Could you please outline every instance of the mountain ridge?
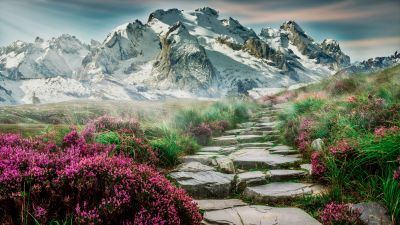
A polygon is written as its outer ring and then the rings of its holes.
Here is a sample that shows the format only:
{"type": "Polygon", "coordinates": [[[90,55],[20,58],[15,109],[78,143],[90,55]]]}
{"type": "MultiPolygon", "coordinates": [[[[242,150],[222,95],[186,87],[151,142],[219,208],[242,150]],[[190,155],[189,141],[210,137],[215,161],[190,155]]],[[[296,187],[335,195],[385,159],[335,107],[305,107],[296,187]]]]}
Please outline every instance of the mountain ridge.
{"type": "Polygon", "coordinates": [[[118,26],[110,32],[102,42],[82,43],[75,36],[65,35],[45,41],[39,38],[34,43],[16,42],[7,47],[0,48],[0,104],[11,104],[30,103],[33,96],[43,102],[70,100],[81,96],[92,99],[159,99],[165,96],[184,97],[219,97],[229,93],[245,93],[252,88],[281,87],[302,83],[315,82],[350,65],[350,58],[342,52],[337,41],[327,39],[320,43],[315,42],[295,21],[287,21],[278,29],[264,28],[259,35],[233,18],[219,19],[219,11],[205,6],[190,12],[177,9],[157,10],[150,14],[146,23],[137,20],[118,26]],[[58,89],[47,85],[58,83],[58,89]],[[71,83],[80,88],[74,89],[70,87],[71,83]]]}

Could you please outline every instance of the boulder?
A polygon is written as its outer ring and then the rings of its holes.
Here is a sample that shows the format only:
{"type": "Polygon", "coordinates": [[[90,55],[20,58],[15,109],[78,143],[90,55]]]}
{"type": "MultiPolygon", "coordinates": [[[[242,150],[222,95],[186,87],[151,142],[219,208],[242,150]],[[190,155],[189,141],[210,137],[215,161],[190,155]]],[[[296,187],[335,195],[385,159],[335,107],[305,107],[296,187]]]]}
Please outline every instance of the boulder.
{"type": "Polygon", "coordinates": [[[311,146],[312,150],[317,151],[322,151],[324,146],[324,143],[322,139],[318,138],[318,139],[313,140],[311,144],[311,146]]]}

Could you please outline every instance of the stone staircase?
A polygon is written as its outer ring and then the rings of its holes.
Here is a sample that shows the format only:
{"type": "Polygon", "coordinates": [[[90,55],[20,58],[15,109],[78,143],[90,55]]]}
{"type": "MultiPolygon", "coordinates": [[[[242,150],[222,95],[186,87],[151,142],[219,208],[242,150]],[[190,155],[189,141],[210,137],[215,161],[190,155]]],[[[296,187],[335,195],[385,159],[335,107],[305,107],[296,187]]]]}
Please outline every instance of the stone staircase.
{"type": "Polygon", "coordinates": [[[302,157],[296,149],[277,143],[277,139],[279,132],[277,128],[278,122],[277,113],[280,109],[270,107],[265,109],[256,117],[249,122],[239,124],[237,129],[229,130],[222,136],[213,138],[213,146],[204,147],[194,155],[181,157],[182,164],[169,174],[170,178],[189,193],[198,202],[200,209],[204,211],[204,219],[203,224],[210,225],[230,224],[235,225],[266,224],[293,225],[312,225],[320,223],[301,209],[290,207],[271,207],[267,205],[277,203],[283,205],[289,201],[309,195],[318,195],[326,190],[320,185],[307,182],[310,171],[310,164],[302,164],[302,157]],[[242,201],[255,202],[259,205],[250,205],[242,201]],[[235,196],[242,199],[231,198],[235,196]]]}

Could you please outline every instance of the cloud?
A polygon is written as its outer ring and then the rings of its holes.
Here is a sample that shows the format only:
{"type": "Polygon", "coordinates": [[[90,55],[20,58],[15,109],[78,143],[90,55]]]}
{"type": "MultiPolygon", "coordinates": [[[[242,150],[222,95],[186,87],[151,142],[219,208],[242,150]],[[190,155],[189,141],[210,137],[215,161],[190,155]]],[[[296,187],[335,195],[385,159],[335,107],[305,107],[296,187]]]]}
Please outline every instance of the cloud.
{"type": "Polygon", "coordinates": [[[400,48],[400,37],[385,37],[383,38],[376,38],[362,39],[356,40],[342,41],[341,44],[343,46],[355,48],[363,48],[373,46],[391,45],[398,46],[396,47],[400,48]]]}
{"type": "Polygon", "coordinates": [[[342,21],[374,17],[381,15],[386,15],[398,12],[398,4],[391,2],[379,2],[379,4],[371,4],[370,7],[363,7],[355,3],[362,3],[364,2],[352,1],[341,1],[333,3],[321,5],[316,4],[307,8],[302,7],[289,9],[276,9],[267,3],[263,4],[253,4],[233,3],[226,1],[218,1],[217,4],[223,14],[236,14],[241,16],[240,21],[249,24],[256,24],[290,20],[294,20],[306,22],[319,21],[342,21]]]}

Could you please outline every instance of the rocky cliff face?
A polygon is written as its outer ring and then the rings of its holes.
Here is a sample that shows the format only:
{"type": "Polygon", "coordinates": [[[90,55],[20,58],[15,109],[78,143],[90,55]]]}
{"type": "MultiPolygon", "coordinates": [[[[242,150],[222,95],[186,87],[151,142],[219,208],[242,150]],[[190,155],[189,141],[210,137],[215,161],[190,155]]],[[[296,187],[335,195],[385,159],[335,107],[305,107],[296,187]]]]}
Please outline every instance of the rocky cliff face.
{"type": "Polygon", "coordinates": [[[300,83],[305,83],[319,80],[336,72],[350,63],[350,58],[341,51],[338,42],[328,39],[318,44],[294,21],[286,22],[277,29],[264,28],[259,35],[233,18],[221,19],[217,10],[205,7],[191,11],[184,11],[177,9],[157,10],[150,14],[147,23],[136,21],[119,26],[112,30],[102,42],[93,41],[88,45],[82,43],[73,36],[67,35],[45,41],[39,38],[33,43],[15,42],[9,46],[0,49],[0,104],[31,103],[34,95],[41,103],[79,98],[108,99],[155,99],[165,95],[181,97],[208,96],[224,95],[226,93],[245,93],[254,87],[282,87],[300,83]],[[70,88],[73,83],[75,88],[70,88]]]}
{"type": "Polygon", "coordinates": [[[400,64],[400,51],[397,51],[392,55],[384,57],[379,57],[371,58],[367,60],[359,62],[356,62],[353,64],[340,70],[337,74],[347,75],[351,75],[361,73],[369,73],[374,72],[400,64]]]}
{"type": "Polygon", "coordinates": [[[164,83],[166,88],[177,88],[197,93],[207,90],[211,87],[216,79],[216,75],[213,66],[207,56],[204,48],[199,44],[197,39],[190,34],[182,23],[178,22],[177,24],[173,25],[161,39],[161,52],[155,65],[156,74],[158,74],[157,81],[164,83]]]}
{"type": "Polygon", "coordinates": [[[21,41],[17,41],[2,49],[0,57],[0,75],[9,79],[15,80],[22,79],[47,78],[57,76],[68,77],[72,77],[81,66],[82,64],[82,60],[89,51],[89,47],[81,43],[76,37],[68,35],[62,35],[62,36],[45,41],[40,38],[36,38],[34,43],[26,43],[21,41]]]}

